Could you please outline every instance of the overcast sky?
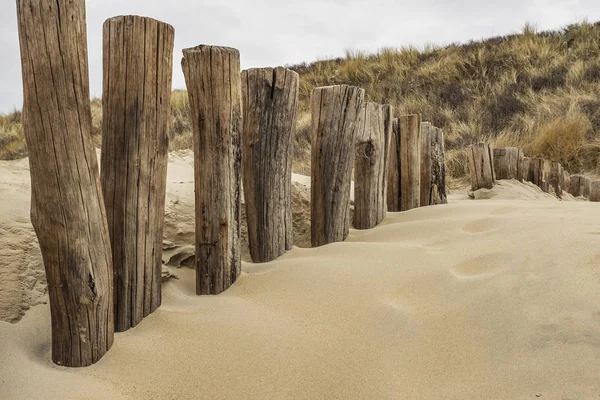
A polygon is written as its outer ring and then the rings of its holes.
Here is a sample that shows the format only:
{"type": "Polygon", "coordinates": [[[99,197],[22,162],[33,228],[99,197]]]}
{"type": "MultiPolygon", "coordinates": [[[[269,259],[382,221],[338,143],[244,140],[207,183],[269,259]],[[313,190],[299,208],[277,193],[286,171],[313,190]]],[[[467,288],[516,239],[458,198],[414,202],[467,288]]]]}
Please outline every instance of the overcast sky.
{"type": "MultiPolygon", "coordinates": [[[[600,21],[600,0],[426,0],[416,1],[394,0],[177,0],[87,0],[87,16],[91,96],[100,96],[102,84],[102,24],[105,19],[116,15],[133,14],[153,17],[175,26],[174,88],[185,88],[180,62],[182,48],[203,44],[215,44],[239,48],[243,68],[284,65],[333,57],[342,56],[347,48],[374,52],[382,47],[421,46],[425,44],[446,44],[518,32],[528,21],[541,30],[557,28],[586,19],[591,22],[600,21]]],[[[22,106],[22,95],[19,47],[16,20],[16,0],[0,0],[0,114],[22,106]]]]}

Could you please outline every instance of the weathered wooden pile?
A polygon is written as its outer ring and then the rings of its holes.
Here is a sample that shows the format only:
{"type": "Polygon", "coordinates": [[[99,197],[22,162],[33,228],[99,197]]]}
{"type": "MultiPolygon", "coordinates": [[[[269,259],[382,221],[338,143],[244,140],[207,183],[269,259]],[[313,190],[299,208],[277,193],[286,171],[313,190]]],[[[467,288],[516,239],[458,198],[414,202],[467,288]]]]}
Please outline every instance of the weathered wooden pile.
{"type": "MultiPolygon", "coordinates": [[[[55,364],[71,367],[88,366],[98,361],[111,347],[114,333],[133,328],[161,305],[161,264],[168,150],[168,111],[170,105],[174,30],[169,24],[139,16],[112,17],[104,23],[103,130],[100,174],[91,137],[91,118],[84,0],[17,0],[24,92],[24,128],[30,154],[32,186],[32,222],[38,236],[46,270],[52,318],[52,357],[55,364]]],[[[243,182],[251,258],[256,262],[270,262],[292,248],[291,172],[292,148],[298,105],[299,74],[282,67],[240,70],[240,57],[237,49],[203,45],[183,50],[182,66],[188,91],[193,131],[196,239],[196,294],[213,295],[227,290],[241,273],[240,231],[243,182]]],[[[394,118],[391,106],[366,102],[364,89],[343,85],[317,88],[312,92],[312,246],[344,241],[350,230],[352,171],[355,175],[354,228],[371,229],[383,221],[387,211],[403,211],[422,206],[446,203],[443,133],[416,114],[394,118]]]]}
{"type": "Polygon", "coordinates": [[[523,150],[515,147],[493,148],[488,144],[479,143],[471,146],[468,150],[469,165],[472,190],[491,189],[495,184],[496,180],[513,179],[523,182],[530,182],[538,186],[543,191],[547,193],[552,192],[560,199],[565,191],[576,197],[583,197],[595,202],[600,201],[600,181],[592,182],[590,178],[580,175],[570,175],[560,163],[540,158],[525,157],[523,150]]]}

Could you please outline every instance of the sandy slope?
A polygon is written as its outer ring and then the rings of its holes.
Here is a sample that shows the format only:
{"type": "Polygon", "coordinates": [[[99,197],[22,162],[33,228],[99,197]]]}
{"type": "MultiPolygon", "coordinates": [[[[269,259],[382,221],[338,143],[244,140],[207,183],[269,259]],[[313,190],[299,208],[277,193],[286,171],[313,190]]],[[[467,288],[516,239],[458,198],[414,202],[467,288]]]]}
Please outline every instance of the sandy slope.
{"type": "MultiPolygon", "coordinates": [[[[465,195],[451,196],[451,204],[390,215],[383,225],[371,231],[353,231],[348,241],[316,249],[295,249],[276,261],[262,265],[244,264],[242,277],[229,291],[218,297],[195,297],[193,272],[183,267],[175,272],[179,277],[164,284],[164,306],[133,330],[116,336],[114,347],[95,367],[68,371],[50,364],[50,324],[47,304],[32,308],[18,324],[0,323],[0,399],[53,398],[260,399],[535,399],[537,393],[548,399],[600,399],[600,205],[581,201],[559,201],[531,186],[502,181],[494,190],[476,194],[489,200],[473,201],[465,195]]],[[[3,291],[0,303],[6,302],[3,291]]]]}

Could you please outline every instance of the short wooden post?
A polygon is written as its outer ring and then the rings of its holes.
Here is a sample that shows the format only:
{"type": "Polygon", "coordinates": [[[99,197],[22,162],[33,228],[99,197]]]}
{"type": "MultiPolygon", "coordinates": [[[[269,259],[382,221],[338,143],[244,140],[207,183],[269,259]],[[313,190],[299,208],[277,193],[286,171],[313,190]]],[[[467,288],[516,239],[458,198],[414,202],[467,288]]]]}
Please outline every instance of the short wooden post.
{"type": "Polygon", "coordinates": [[[316,247],[345,240],[349,233],[350,222],[349,218],[352,171],[354,160],[355,139],[358,128],[358,118],[365,94],[363,89],[346,85],[323,87],[314,89],[311,95],[312,127],[311,143],[312,147],[311,178],[311,236],[312,246],[316,247]]]}
{"type": "Polygon", "coordinates": [[[549,188],[553,188],[554,191],[557,197],[560,198],[562,197],[562,181],[564,177],[563,171],[564,172],[563,168],[561,164],[557,162],[550,162],[550,172],[548,178],[548,184],[549,188]]]}
{"type": "Polygon", "coordinates": [[[384,220],[387,212],[387,157],[391,135],[393,110],[390,105],[381,105],[371,102],[366,102],[361,110],[359,128],[357,133],[355,159],[355,168],[354,225],[355,229],[369,229],[373,228],[384,220]]]}
{"type": "Polygon", "coordinates": [[[45,266],[49,294],[52,332],[52,360],[59,365],[69,367],[89,366],[101,359],[113,344],[113,306],[111,250],[96,155],[91,136],[91,120],[85,12],[85,0],[56,1],[32,0],[17,0],[17,7],[24,95],[23,116],[24,131],[28,146],[32,189],[31,220],[38,238],[45,266]]]}
{"type": "Polygon", "coordinates": [[[588,198],[590,194],[591,190],[591,179],[582,175],[572,175],[570,178],[569,190],[568,188],[569,193],[575,197],[583,197],[588,198]]]}
{"type": "Polygon", "coordinates": [[[549,177],[552,166],[550,162],[541,158],[533,158],[530,165],[530,181],[534,184],[538,186],[542,191],[547,192],[549,191],[549,177]]]}
{"type": "Polygon", "coordinates": [[[514,147],[507,147],[505,148],[497,148],[493,149],[494,170],[496,179],[504,179],[502,180],[514,179],[518,180],[520,176],[519,169],[522,165],[522,161],[524,157],[523,152],[521,149],[514,147]]]}
{"type": "Polygon", "coordinates": [[[567,171],[563,169],[563,176],[561,180],[561,186],[563,191],[569,192],[570,184],[570,175],[567,171]]]}
{"type": "Polygon", "coordinates": [[[495,175],[493,167],[493,149],[487,144],[478,144],[471,145],[468,151],[469,165],[472,190],[475,191],[481,189],[491,189],[495,183],[495,175]]]}
{"type": "Polygon", "coordinates": [[[115,331],[122,332],[139,324],[143,318],[155,311],[161,305],[161,276],[164,214],[168,156],[168,127],[171,90],[174,31],[172,26],[153,19],[137,16],[122,16],[109,19],[104,23],[104,53],[103,126],[101,172],[101,181],[107,213],[113,260],[115,303],[115,331]]]}
{"type": "Polygon", "coordinates": [[[600,181],[592,181],[591,186],[589,197],[589,201],[594,202],[600,202],[600,181]]]}
{"type": "Polygon", "coordinates": [[[393,123],[392,133],[392,137],[390,145],[390,155],[388,178],[388,211],[406,211],[420,206],[421,182],[421,147],[422,143],[421,134],[421,114],[414,114],[412,115],[402,116],[393,123]]]}
{"type": "Polygon", "coordinates": [[[520,164],[518,174],[518,180],[523,182],[529,180],[529,175],[531,163],[531,158],[527,157],[523,157],[520,164]]]}
{"type": "Polygon", "coordinates": [[[420,202],[421,206],[426,206],[447,203],[447,198],[445,184],[444,144],[443,131],[439,128],[433,126],[427,121],[422,124],[422,140],[421,163],[421,187],[420,202]]]}
{"type": "Polygon", "coordinates": [[[194,140],[195,200],[196,224],[196,252],[195,257],[196,279],[196,291],[198,295],[216,295],[228,289],[237,279],[241,272],[240,226],[241,210],[241,133],[242,125],[240,57],[237,49],[215,46],[202,45],[183,50],[182,66],[188,91],[194,140]]]}
{"type": "Polygon", "coordinates": [[[291,202],[291,180],[293,152],[293,139],[295,134],[298,103],[299,74],[283,67],[250,69],[242,71],[242,99],[244,122],[242,134],[243,142],[243,181],[250,254],[253,261],[259,263],[272,261],[293,247],[293,226],[291,202]]]}

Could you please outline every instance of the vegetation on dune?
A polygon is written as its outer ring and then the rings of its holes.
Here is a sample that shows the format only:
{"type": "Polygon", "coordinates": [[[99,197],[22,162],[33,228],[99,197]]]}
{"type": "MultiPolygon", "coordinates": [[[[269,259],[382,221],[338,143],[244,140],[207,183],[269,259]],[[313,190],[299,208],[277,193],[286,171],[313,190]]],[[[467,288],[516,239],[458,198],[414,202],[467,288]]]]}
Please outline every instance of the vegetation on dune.
{"type": "MultiPolygon", "coordinates": [[[[309,173],[310,115],[310,90],[319,86],[345,83],[365,88],[369,100],[394,105],[396,115],[421,112],[424,119],[443,129],[446,135],[447,169],[451,177],[457,178],[467,175],[465,148],[474,142],[489,141],[495,146],[518,146],[524,148],[527,155],[544,157],[561,162],[571,173],[587,170],[600,173],[600,23],[593,24],[585,22],[568,26],[560,31],[538,32],[528,24],[520,34],[440,47],[384,49],[373,55],[357,52],[348,52],[345,58],[292,66],[301,76],[300,104],[295,153],[295,171],[309,173]]],[[[187,96],[184,91],[174,91],[171,102],[170,143],[172,150],[191,148],[191,129],[187,96]]],[[[0,160],[26,156],[19,112],[0,117],[0,160]]],[[[94,100],[92,106],[95,137],[101,133],[101,101],[94,100]]]]}

